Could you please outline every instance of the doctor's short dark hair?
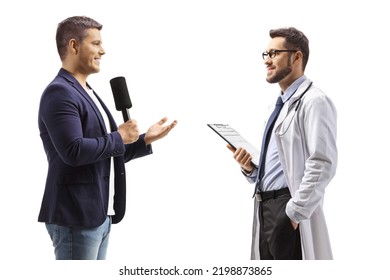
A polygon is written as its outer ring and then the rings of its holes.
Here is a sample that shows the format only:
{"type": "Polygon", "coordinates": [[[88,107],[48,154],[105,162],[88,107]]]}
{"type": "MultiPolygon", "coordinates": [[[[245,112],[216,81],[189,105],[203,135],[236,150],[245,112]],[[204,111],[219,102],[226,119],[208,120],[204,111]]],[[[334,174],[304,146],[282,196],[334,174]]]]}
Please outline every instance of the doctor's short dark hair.
{"type": "Polygon", "coordinates": [[[86,35],[86,31],[89,29],[96,29],[101,30],[103,26],[96,21],[88,17],[84,16],[74,16],[66,19],[59,23],[57,28],[56,37],[57,50],[61,59],[64,60],[66,56],[66,50],[69,40],[74,39],[80,42],[84,39],[86,35]]]}
{"type": "Polygon", "coordinates": [[[281,37],[285,38],[285,42],[284,47],[286,47],[286,49],[292,49],[299,50],[302,52],[303,56],[303,71],[305,70],[309,57],[309,41],[305,34],[299,30],[293,27],[288,27],[286,28],[271,29],[269,33],[269,34],[271,38],[280,37],[281,37]]]}

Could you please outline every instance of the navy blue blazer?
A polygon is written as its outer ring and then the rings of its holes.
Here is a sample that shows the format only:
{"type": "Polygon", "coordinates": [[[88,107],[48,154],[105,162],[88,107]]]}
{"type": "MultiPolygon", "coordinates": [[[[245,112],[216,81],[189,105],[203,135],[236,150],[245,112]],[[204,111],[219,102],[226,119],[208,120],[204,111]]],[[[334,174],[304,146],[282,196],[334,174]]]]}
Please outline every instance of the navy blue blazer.
{"type": "Polygon", "coordinates": [[[126,203],[126,181],[125,162],[152,153],[151,145],[145,145],[143,133],[137,142],[128,145],[124,145],[113,117],[107,108],[98,96],[97,97],[106,112],[100,112],[88,94],[73,76],[64,69],[60,69],[59,73],[43,92],[40,102],[38,120],[40,134],[47,157],[48,163],[48,172],[38,222],[53,223],[68,226],[96,227],[102,224],[107,216],[108,205],[110,166],[112,157],[114,157],[115,188],[114,205],[115,215],[111,217],[114,224],[120,222],[124,216],[126,203]],[[111,132],[107,132],[101,113],[106,113],[110,121],[111,132]]]}

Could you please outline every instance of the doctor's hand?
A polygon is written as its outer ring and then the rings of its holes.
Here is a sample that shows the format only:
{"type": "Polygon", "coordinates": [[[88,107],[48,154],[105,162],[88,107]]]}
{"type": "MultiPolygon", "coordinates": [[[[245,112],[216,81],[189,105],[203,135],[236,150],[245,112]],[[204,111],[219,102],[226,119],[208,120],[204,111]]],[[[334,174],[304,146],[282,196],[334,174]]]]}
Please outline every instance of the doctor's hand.
{"type": "Polygon", "coordinates": [[[155,141],[160,139],[164,137],[176,126],[177,122],[175,119],[171,124],[164,126],[164,124],[167,120],[169,118],[165,117],[158,122],[151,126],[147,131],[144,138],[145,143],[148,145],[155,141]]]}
{"type": "Polygon", "coordinates": [[[123,143],[126,144],[130,144],[137,141],[139,137],[139,132],[136,120],[132,119],[133,120],[128,120],[128,121],[120,125],[119,124],[118,131],[122,138],[123,143]]]}
{"type": "Polygon", "coordinates": [[[239,163],[242,169],[247,173],[251,173],[254,168],[254,166],[252,162],[252,157],[245,149],[240,147],[241,148],[236,149],[232,146],[229,144],[227,144],[227,148],[231,151],[233,152],[233,156],[235,160],[239,163]]]}

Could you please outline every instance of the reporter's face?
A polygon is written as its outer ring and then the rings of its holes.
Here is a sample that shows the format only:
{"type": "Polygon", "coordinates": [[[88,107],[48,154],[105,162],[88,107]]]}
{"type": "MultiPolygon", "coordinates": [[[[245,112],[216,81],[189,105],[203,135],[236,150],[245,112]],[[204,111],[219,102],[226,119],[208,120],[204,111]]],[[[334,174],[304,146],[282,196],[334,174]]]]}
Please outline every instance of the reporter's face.
{"type": "Polygon", "coordinates": [[[87,35],[81,43],[79,49],[79,60],[78,67],[80,72],[87,75],[94,73],[100,72],[100,61],[101,57],[105,54],[105,52],[102,46],[102,41],[100,31],[97,29],[90,29],[87,31],[87,35]]]}

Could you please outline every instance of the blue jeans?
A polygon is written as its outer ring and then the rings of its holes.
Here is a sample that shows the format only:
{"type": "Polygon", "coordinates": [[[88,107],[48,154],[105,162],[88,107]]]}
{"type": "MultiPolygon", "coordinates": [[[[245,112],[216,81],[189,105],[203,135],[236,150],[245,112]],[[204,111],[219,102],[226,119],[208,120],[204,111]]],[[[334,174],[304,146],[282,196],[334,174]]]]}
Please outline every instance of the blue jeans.
{"type": "Polygon", "coordinates": [[[98,227],[92,228],[62,226],[54,224],[45,224],[55,249],[55,256],[57,260],[105,260],[108,245],[109,235],[111,227],[111,217],[107,217],[104,223],[98,227]]]}

